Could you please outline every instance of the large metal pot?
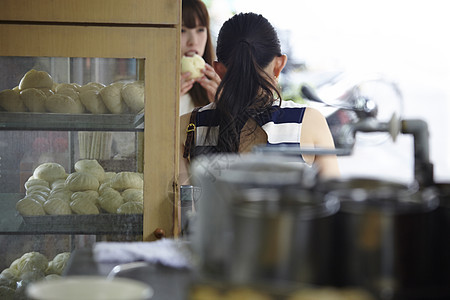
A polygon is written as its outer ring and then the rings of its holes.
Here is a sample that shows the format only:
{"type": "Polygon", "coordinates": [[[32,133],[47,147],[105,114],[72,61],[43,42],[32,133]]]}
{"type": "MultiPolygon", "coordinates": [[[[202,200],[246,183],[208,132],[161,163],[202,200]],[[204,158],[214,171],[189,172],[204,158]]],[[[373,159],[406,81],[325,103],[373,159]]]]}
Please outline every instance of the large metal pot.
{"type": "Polygon", "coordinates": [[[278,280],[327,285],[333,284],[333,229],[334,215],[339,207],[339,202],[333,199],[325,200],[318,198],[314,192],[298,188],[273,189],[265,187],[260,187],[243,190],[240,195],[233,199],[232,215],[233,236],[231,255],[229,259],[229,276],[232,280],[240,282],[248,282],[254,280],[278,280]]]}
{"type": "Polygon", "coordinates": [[[317,181],[317,170],[304,164],[287,162],[285,157],[253,154],[237,158],[232,156],[209,157],[195,163],[193,167],[194,180],[202,189],[197,226],[192,240],[202,264],[202,270],[210,276],[218,276],[237,283],[252,282],[264,280],[278,280],[330,284],[331,280],[333,216],[337,211],[339,204],[336,200],[325,200],[316,197],[313,188],[317,181]]]}
{"type": "Polygon", "coordinates": [[[361,286],[370,290],[381,299],[423,299],[424,293],[433,294],[431,288],[434,284],[435,277],[437,240],[436,235],[436,224],[433,218],[433,213],[438,206],[439,201],[432,189],[420,190],[415,187],[393,182],[373,179],[358,178],[343,180],[331,181],[322,183],[321,191],[329,191],[325,198],[338,200],[341,206],[337,216],[337,235],[339,239],[337,246],[335,259],[338,263],[338,285],[345,286],[361,286]]]}

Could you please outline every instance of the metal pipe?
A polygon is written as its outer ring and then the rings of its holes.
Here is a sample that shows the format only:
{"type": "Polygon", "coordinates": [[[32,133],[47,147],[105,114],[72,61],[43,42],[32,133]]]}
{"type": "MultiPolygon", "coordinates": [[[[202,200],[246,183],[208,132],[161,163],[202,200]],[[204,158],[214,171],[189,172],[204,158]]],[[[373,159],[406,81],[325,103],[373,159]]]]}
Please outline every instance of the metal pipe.
{"type": "Polygon", "coordinates": [[[390,127],[389,123],[380,122],[376,120],[377,119],[371,117],[358,122],[352,126],[356,134],[357,131],[364,132],[389,132],[390,127]]]}
{"type": "Polygon", "coordinates": [[[415,179],[421,188],[433,185],[434,181],[433,174],[433,165],[430,161],[429,156],[429,133],[427,124],[425,121],[418,119],[408,119],[400,121],[400,127],[399,129],[398,120],[394,115],[390,122],[387,123],[379,122],[374,118],[368,118],[360,121],[352,125],[353,137],[358,131],[363,132],[389,132],[391,135],[394,141],[399,131],[404,134],[412,134],[414,141],[414,175],[415,179]]]}
{"type": "Polygon", "coordinates": [[[434,181],[433,172],[433,165],[430,161],[429,156],[429,133],[427,124],[425,121],[418,119],[412,119],[408,120],[401,120],[401,133],[412,134],[414,139],[414,169],[415,177],[420,187],[423,187],[432,185],[434,181]]]}

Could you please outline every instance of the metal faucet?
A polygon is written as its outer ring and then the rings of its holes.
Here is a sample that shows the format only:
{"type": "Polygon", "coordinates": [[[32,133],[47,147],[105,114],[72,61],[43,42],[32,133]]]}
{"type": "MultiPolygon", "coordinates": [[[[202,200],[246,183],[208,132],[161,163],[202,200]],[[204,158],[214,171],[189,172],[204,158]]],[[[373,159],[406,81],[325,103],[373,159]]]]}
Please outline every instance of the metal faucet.
{"type": "Polygon", "coordinates": [[[342,109],[350,110],[354,111],[358,118],[357,122],[344,124],[340,130],[339,134],[336,138],[339,145],[343,145],[343,148],[347,149],[346,153],[351,153],[355,143],[355,137],[357,132],[388,132],[394,143],[399,133],[408,134],[412,134],[414,141],[414,176],[420,188],[434,185],[433,169],[433,165],[430,161],[429,156],[429,133],[427,123],[419,119],[399,119],[394,113],[389,122],[381,122],[377,120],[378,107],[376,103],[367,97],[361,95],[360,91],[357,85],[348,90],[340,99],[340,104],[335,104],[331,105],[319,98],[309,86],[305,85],[301,87],[302,95],[311,100],[342,109]]]}

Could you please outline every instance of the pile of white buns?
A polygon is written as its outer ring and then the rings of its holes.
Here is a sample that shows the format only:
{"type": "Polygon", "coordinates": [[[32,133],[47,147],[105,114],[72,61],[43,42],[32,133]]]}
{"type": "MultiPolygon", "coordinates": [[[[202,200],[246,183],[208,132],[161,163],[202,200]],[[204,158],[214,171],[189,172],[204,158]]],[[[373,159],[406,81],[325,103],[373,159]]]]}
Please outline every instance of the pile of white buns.
{"type": "Polygon", "coordinates": [[[62,215],[78,214],[87,215],[104,213],[119,214],[143,214],[143,174],[136,172],[105,172],[104,168],[95,160],[83,159],[75,163],[75,172],[68,174],[60,164],[52,162],[42,164],[35,168],[33,174],[25,183],[26,195],[16,203],[16,209],[23,216],[62,215]]]}
{"type": "Polygon", "coordinates": [[[36,251],[28,252],[13,261],[8,268],[4,269],[0,274],[0,299],[29,299],[24,297],[25,293],[24,289],[28,283],[44,280],[52,280],[61,278],[61,276],[68,263],[71,253],[69,252],[63,252],[56,255],[53,260],[49,260],[46,256],[36,251]]]}
{"type": "Polygon", "coordinates": [[[143,110],[144,106],[144,85],[143,81],[135,81],[126,83],[120,82],[116,82],[105,86],[101,83],[91,82],[84,85],[80,85],[76,83],[55,83],[48,72],[31,69],[23,77],[18,85],[12,89],[5,89],[0,92],[0,109],[9,112],[24,112],[74,114],[90,113],[95,114],[116,114],[137,113],[143,110]]]}

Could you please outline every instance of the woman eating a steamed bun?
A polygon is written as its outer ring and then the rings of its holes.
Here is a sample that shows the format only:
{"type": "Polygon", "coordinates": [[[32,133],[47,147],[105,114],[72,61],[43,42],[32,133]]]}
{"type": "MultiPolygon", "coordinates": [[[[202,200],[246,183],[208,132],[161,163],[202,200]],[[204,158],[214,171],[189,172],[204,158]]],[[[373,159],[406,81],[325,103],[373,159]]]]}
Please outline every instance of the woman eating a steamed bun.
{"type": "Polygon", "coordinates": [[[196,107],[203,106],[213,101],[220,79],[212,67],[214,53],[209,28],[209,15],[205,4],[200,0],[182,0],[182,20],[181,43],[181,56],[187,56],[191,57],[195,55],[202,57],[205,62],[205,67],[202,69],[200,77],[195,78],[191,78],[192,72],[185,72],[181,74],[180,89],[180,115],[190,112],[196,107]]]}

